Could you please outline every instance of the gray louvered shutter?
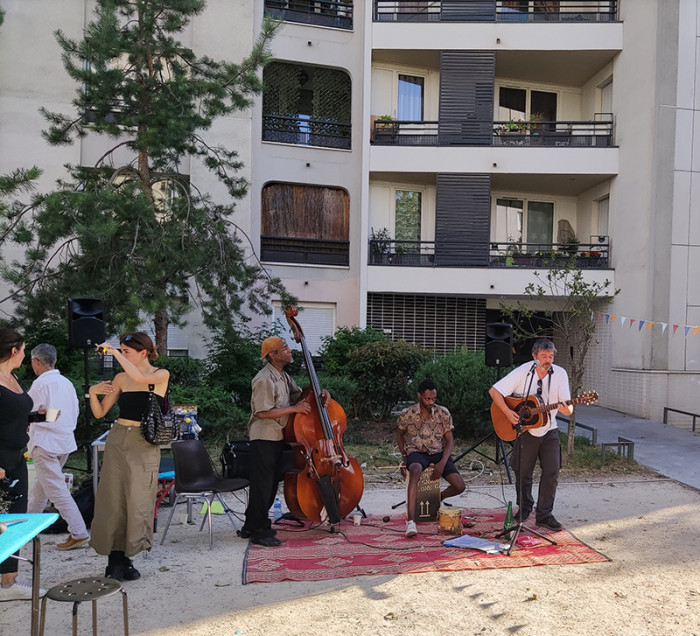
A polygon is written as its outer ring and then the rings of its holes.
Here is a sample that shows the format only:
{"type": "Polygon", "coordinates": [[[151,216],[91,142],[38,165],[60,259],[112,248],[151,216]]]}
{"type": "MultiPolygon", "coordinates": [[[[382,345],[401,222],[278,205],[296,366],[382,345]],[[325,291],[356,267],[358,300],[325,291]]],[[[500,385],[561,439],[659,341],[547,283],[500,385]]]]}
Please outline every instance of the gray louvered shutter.
{"type": "Polygon", "coordinates": [[[440,62],[440,97],[438,130],[440,144],[476,145],[487,146],[492,144],[493,128],[493,104],[495,69],[495,51],[441,51],[440,62]]]}
{"type": "Polygon", "coordinates": [[[491,176],[487,174],[437,174],[435,263],[439,266],[487,266],[489,261],[489,235],[491,176]]]}
{"type": "Polygon", "coordinates": [[[441,5],[441,21],[495,21],[496,9],[496,0],[442,0],[441,5]]]}

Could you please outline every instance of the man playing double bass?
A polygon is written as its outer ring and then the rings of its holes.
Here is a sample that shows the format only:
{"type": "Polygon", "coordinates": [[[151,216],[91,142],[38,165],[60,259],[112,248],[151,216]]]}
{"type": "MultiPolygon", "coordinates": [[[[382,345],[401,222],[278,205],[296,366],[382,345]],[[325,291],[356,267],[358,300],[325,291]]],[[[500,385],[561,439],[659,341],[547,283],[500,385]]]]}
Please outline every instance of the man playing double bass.
{"type": "MultiPolygon", "coordinates": [[[[277,493],[284,442],[284,429],[291,414],[296,413],[309,414],[312,405],[307,401],[300,400],[302,390],[283,368],[292,361],[292,351],[281,337],[273,336],[262,341],[260,357],[268,363],[252,379],[251,414],[248,426],[251,451],[250,464],[250,488],[245,522],[240,532],[241,537],[250,539],[252,543],[274,548],[282,543],[275,535],[268,514],[277,493]]],[[[330,399],[330,394],[323,389],[322,394],[327,403],[330,399]]]]}

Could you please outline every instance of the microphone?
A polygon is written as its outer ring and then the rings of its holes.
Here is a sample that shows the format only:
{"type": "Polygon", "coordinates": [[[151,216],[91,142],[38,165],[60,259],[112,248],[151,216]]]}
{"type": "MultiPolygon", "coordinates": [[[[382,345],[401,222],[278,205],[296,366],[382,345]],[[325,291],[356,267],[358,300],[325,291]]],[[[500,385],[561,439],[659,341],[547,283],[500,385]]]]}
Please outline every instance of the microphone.
{"type": "Polygon", "coordinates": [[[536,360],[535,360],[530,370],[530,373],[534,372],[537,367],[539,366],[540,362],[536,360]]]}

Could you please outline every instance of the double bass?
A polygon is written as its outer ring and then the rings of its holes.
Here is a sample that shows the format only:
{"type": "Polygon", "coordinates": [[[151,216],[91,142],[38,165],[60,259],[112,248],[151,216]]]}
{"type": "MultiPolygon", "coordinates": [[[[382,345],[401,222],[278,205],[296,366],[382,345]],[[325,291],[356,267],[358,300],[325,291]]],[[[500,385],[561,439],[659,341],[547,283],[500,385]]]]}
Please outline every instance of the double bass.
{"type": "Polygon", "coordinates": [[[302,463],[295,470],[286,474],[284,481],[284,497],[290,512],[297,517],[319,522],[328,520],[332,524],[338,523],[358,505],[362,495],[364,483],[362,472],[357,459],[348,456],[343,446],[342,437],[347,428],[346,416],[342,407],[332,399],[326,407],[302,329],[297,320],[298,308],[289,305],[284,312],[296,341],[301,345],[311,385],[305,389],[300,399],[309,402],[312,410],[307,414],[295,413],[290,416],[284,430],[285,442],[301,448],[301,452],[295,452],[295,461],[302,463]]]}

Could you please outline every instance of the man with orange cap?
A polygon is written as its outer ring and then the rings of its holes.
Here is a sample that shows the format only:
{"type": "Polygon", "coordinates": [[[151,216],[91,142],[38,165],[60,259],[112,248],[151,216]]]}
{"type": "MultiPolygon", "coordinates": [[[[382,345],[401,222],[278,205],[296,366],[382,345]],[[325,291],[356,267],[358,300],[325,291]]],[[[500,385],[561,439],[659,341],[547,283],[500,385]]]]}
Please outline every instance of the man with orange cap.
{"type": "Polygon", "coordinates": [[[268,516],[268,512],[275,498],[280,477],[279,471],[284,443],[283,431],[290,415],[294,413],[308,414],[312,408],[309,402],[299,400],[302,390],[283,368],[292,361],[292,351],[281,337],[273,336],[265,339],[261,346],[261,358],[268,363],[252,379],[251,416],[248,426],[251,451],[250,464],[250,488],[245,522],[240,532],[241,537],[250,539],[252,543],[273,547],[280,545],[281,541],[277,539],[268,516]]]}

